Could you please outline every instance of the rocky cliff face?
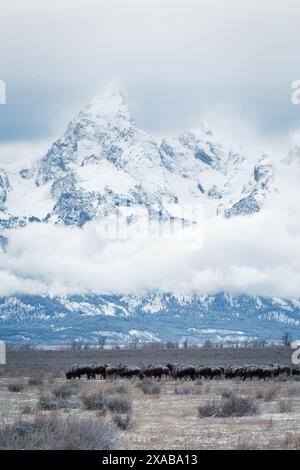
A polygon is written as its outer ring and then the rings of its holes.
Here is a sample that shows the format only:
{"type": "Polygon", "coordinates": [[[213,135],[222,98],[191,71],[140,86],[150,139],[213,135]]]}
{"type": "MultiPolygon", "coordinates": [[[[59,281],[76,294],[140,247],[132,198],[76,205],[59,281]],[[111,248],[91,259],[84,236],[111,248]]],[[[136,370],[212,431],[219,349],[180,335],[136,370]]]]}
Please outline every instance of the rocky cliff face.
{"type": "Polygon", "coordinates": [[[208,214],[221,214],[227,217],[259,211],[264,201],[274,189],[273,168],[266,157],[259,157],[255,165],[236,149],[224,146],[211,131],[199,126],[176,137],[159,141],[137,128],[128,110],[124,96],[119,90],[110,90],[105,94],[86,105],[69,125],[64,135],[54,143],[45,156],[33,163],[10,166],[0,170],[0,194],[1,228],[8,228],[26,224],[36,220],[78,226],[83,226],[86,222],[118,211],[121,205],[140,205],[146,208],[151,207],[167,213],[168,204],[204,204],[208,214]]]}

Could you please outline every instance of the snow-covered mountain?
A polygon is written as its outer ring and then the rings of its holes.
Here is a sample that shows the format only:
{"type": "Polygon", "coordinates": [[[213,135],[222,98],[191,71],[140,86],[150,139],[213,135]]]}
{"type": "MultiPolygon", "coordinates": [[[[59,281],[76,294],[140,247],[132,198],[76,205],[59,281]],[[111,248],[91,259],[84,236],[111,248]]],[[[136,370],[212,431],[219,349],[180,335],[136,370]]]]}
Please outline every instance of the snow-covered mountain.
{"type": "Polygon", "coordinates": [[[0,227],[9,228],[24,225],[33,221],[47,221],[82,227],[87,221],[120,211],[121,206],[138,205],[167,213],[170,204],[204,204],[208,214],[217,213],[227,216],[257,212],[268,194],[273,191],[273,167],[266,156],[260,156],[254,164],[236,149],[224,146],[211,131],[199,126],[172,138],[158,140],[137,128],[128,110],[123,94],[118,90],[111,90],[87,105],[69,125],[64,135],[52,145],[46,155],[33,162],[5,166],[0,171],[0,227]]]}
{"type": "Polygon", "coordinates": [[[60,297],[38,296],[16,296],[0,299],[0,312],[1,338],[16,343],[29,342],[39,344],[65,344],[75,340],[97,344],[99,338],[106,338],[107,344],[126,343],[132,341],[182,341],[187,338],[192,343],[209,341],[242,343],[256,339],[279,342],[284,332],[289,332],[295,338],[299,337],[300,321],[300,301],[296,299],[250,297],[245,295],[233,296],[224,293],[213,296],[194,295],[178,296],[171,294],[152,293],[144,296],[129,295],[101,296],[97,295],[60,297]]]}
{"type": "MultiPolygon", "coordinates": [[[[206,214],[230,217],[258,212],[276,190],[273,166],[266,155],[259,155],[255,162],[242,153],[239,148],[225,146],[212,131],[203,126],[199,126],[173,137],[158,139],[147,134],[136,126],[128,109],[122,91],[111,89],[102,96],[96,98],[83,108],[70,124],[62,137],[55,142],[45,155],[38,159],[2,166],[0,170],[0,253],[6,250],[10,230],[34,223],[60,224],[82,228],[90,220],[100,220],[113,214],[123,215],[122,207],[142,207],[151,211],[152,216],[170,216],[170,206],[185,204],[204,204],[206,214]]],[[[257,337],[278,341],[284,331],[299,332],[300,302],[296,299],[271,299],[242,295],[234,297],[223,293],[213,296],[204,296],[199,293],[192,296],[179,297],[172,294],[150,293],[142,296],[128,295],[81,295],[65,297],[19,295],[0,298],[1,337],[13,341],[28,340],[36,342],[63,342],[76,339],[95,341],[101,336],[120,341],[136,338],[147,340],[177,340],[188,336],[194,341],[207,339],[220,340],[241,340],[257,337]]],[[[291,152],[287,159],[295,159],[300,152],[291,152]]]]}

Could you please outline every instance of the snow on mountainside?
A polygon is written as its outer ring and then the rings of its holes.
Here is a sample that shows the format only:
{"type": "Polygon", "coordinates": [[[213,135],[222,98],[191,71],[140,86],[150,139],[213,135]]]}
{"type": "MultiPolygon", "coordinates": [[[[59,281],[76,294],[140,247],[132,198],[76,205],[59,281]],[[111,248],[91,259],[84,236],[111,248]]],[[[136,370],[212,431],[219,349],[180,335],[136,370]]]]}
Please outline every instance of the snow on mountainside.
{"type": "Polygon", "coordinates": [[[199,126],[176,137],[158,141],[137,128],[128,110],[122,92],[113,89],[88,104],[69,125],[64,135],[54,143],[45,156],[28,165],[6,165],[0,171],[0,226],[4,229],[23,225],[35,221],[49,221],[71,225],[82,226],[89,220],[118,212],[120,206],[138,204],[168,213],[168,204],[203,203],[208,214],[220,213],[226,216],[251,213],[259,210],[264,200],[273,189],[273,168],[264,155],[254,165],[236,149],[223,146],[211,131],[199,126]]]}
{"type": "MultiPolygon", "coordinates": [[[[122,213],[122,206],[131,207],[136,205],[153,210],[152,214],[168,214],[170,204],[198,203],[204,205],[206,214],[227,217],[251,214],[260,210],[265,201],[276,189],[273,166],[265,155],[259,156],[255,164],[237,148],[224,146],[211,131],[200,125],[179,135],[158,140],[137,128],[128,110],[124,96],[119,90],[111,89],[84,107],[69,125],[64,135],[56,141],[45,155],[38,159],[11,165],[7,164],[0,168],[0,252],[6,249],[10,229],[38,222],[61,224],[82,227],[90,220],[101,219],[108,215],[122,213]]],[[[78,339],[96,342],[100,335],[121,343],[136,337],[145,340],[177,340],[188,337],[195,341],[208,339],[225,341],[258,338],[279,340],[283,331],[299,332],[300,312],[300,300],[269,299],[244,295],[232,296],[222,293],[215,296],[181,296],[153,293],[141,296],[83,295],[64,297],[18,295],[0,298],[1,338],[16,342],[29,340],[38,343],[55,343],[78,339]]],[[[287,163],[299,157],[299,150],[295,149],[287,158],[287,163]]]]}
{"type": "Polygon", "coordinates": [[[1,337],[11,342],[29,341],[38,344],[61,344],[76,340],[97,344],[99,338],[106,337],[108,345],[120,342],[124,344],[131,340],[154,341],[182,341],[187,338],[192,342],[202,342],[206,340],[228,342],[242,342],[257,339],[279,342],[284,332],[289,331],[294,337],[298,337],[300,321],[300,303],[292,299],[272,299],[242,295],[233,297],[226,294],[211,296],[192,295],[186,296],[176,296],[172,294],[154,293],[140,297],[132,295],[126,296],[101,296],[97,295],[62,297],[34,296],[15,296],[7,298],[0,298],[1,337]]]}

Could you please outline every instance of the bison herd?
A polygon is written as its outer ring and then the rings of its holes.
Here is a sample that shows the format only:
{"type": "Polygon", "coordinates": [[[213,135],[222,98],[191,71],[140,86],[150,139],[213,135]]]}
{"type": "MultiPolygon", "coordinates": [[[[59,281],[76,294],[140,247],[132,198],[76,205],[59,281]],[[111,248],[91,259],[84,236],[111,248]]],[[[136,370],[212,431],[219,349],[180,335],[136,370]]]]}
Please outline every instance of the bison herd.
{"type": "Polygon", "coordinates": [[[300,375],[300,368],[285,366],[274,364],[266,366],[258,365],[238,365],[216,366],[177,364],[169,364],[165,365],[157,364],[148,365],[140,367],[132,365],[120,364],[112,365],[105,364],[101,365],[73,365],[66,373],[66,378],[71,379],[80,378],[85,375],[88,379],[96,379],[97,375],[101,379],[110,379],[123,378],[127,379],[136,378],[142,379],[147,378],[159,379],[166,378],[170,378],[176,380],[188,380],[192,381],[198,379],[230,379],[239,378],[242,380],[251,379],[270,379],[281,376],[293,376],[300,375]]]}

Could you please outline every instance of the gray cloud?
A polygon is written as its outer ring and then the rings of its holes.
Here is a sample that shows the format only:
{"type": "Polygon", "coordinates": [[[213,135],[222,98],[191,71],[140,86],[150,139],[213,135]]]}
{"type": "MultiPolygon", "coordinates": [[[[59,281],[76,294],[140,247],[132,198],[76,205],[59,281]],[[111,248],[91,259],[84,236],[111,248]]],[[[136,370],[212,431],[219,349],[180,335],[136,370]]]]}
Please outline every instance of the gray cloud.
{"type": "Polygon", "coordinates": [[[86,102],[111,79],[118,79],[134,105],[134,114],[139,125],[151,131],[168,132],[187,126],[204,117],[210,109],[222,107],[227,111],[252,120],[262,134],[281,134],[300,121],[300,108],[290,103],[290,83],[299,77],[300,3],[296,0],[239,1],[235,0],[165,0],[79,0],[75,3],[70,0],[1,0],[0,37],[1,79],[6,80],[8,91],[8,104],[0,108],[0,137],[2,141],[50,139],[61,132],[75,111],[86,102]]]}
{"type": "Polygon", "coordinates": [[[50,224],[35,224],[9,232],[8,251],[0,257],[0,295],[9,295],[17,293],[32,293],[65,295],[72,293],[142,293],[153,290],[170,291],[178,293],[198,292],[211,294],[225,290],[232,293],[247,293],[253,295],[299,297],[300,273],[300,260],[296,254],[300,252],[300,195],[299,188],[300,166],[281,167],[277,177],[277,184],[280,190],[260,213],[245,217],[236,217],[228,220],[220,217],[209,218],[203,225],[204,238],[193,240],[144,240],[133,238],[123,241],[101,240],[97,235],[97,225],[94,221],[81,229],[61,227],[50,224]]]}

